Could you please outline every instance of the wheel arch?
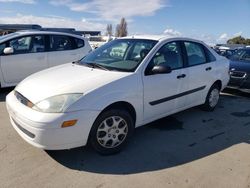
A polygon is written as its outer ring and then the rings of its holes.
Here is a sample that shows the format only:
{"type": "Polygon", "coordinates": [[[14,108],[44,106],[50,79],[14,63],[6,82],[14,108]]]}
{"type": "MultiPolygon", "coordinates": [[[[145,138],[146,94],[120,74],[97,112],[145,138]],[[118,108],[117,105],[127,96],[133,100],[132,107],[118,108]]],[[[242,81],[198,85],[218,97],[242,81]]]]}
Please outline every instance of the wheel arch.
{"type": "Polygon", "coordinates": [[[216,80],[211,87],[215,86],[213,85],[218,85],[221,92],[222,86],[222,81],[220,80],[216,80]]]}
{"type": "Polygon", "coordinates": [[[137,116],[136,111],[134,107],[131,103],[124,101],[118,101],[116,102],[115,102],[109,105],[102,110],[100,114],[105,111],[112,109],[124,109],[130,114],[134,121],[135,124],[136,122],[137,116]]]}

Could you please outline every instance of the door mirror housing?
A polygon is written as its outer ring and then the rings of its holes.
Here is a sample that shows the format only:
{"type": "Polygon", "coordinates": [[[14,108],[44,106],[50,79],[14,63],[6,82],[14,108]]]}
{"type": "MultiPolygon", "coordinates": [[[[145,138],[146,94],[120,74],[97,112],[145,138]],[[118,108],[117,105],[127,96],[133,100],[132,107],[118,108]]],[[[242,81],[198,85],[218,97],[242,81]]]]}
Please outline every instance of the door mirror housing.
{"type": "Polygon", "coordinates": [[[164,65],[157,65],[153,67],[151,71],[152,74],[167,74],[172,72],[172,70],[170,66],[164,65]]]}
{"type": "Polygon", "coordinates": [[[5,50],[2,52],[6,55],[13,54],[14,53],[14,49],[11,47],[7,47],[3,49],[5,50]]]}

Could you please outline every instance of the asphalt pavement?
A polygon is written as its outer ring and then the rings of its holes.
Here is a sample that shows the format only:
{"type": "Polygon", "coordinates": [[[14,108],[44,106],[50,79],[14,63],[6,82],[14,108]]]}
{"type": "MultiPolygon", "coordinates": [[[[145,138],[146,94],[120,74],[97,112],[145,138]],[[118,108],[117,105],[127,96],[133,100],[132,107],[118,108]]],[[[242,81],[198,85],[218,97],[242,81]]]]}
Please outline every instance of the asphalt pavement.
{"type": "Polygon", "coordinates": [[[123,188],[172,187],[176,188],[187,187],[193,188],[198,187],[218,187],[223,188],[250,187],[250,95],[234,90],[227,90],[221,94],[219,105],[214,112],[205,112],[196,107],[165,118],[136,129],[135,133],[125,150],[118,154],[110,156],[101,156],[88,147],[59,151],[45,151],[34,147],[25,142],[14,130],[11,125],[7,113],[5,105],[5,96],[14,88],[10,88],[1,90],[0,97],[0,188],[11,187],[23,187],[27,188],[32,187],[67,187],[96,188],[123,188]]]}

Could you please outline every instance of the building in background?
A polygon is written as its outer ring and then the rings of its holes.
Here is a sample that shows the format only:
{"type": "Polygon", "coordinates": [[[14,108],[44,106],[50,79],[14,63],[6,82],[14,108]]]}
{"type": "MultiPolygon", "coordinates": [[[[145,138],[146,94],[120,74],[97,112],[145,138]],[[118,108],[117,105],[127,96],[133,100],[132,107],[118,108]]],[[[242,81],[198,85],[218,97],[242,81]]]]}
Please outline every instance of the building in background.
{"type": "Polygon", "coordinates": [[[35,24],[0,24],[0,36],[11,33],[22,30],[35,30],[48,31],[52,31],[61,32],[70,33],[78,35],[87,36],[85,37],[93,36],[97,36],[101,35],[101,31],[78,31],[74,29],[76,28],[45,28],[39,25],[35,24]]]}

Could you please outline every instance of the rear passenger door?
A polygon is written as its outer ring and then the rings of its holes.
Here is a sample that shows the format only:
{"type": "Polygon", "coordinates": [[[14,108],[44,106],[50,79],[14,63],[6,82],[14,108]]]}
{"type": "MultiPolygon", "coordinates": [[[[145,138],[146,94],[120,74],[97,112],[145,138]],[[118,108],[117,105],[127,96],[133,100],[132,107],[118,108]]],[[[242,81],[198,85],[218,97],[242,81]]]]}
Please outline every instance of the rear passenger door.
{"type": "Polygon", "coordinates": [[[80,59],[80,55],[81,54],[77,53],[76,47],[76,44],[73,37],[72,37],[65,35],[50,35],[49,40],[49,46],[48,59],[48,63],[50,67],[79,60],[80,59]]]}
{"type": "Polygon", "coordinates": [[[208,49],[204,46],[202,44],[190,41],[184,41],[183,43],[186,53],[186,61],[187,63],[186,68],[186,72],[188,80],[188,88],[189,95],[187,95],[187,100],[188,106],[192,106],[197,105],[204,101],[205,98],[209,89],[213,83],[214,82],[213,73],[215,69],[214,68],[214,64],[215,58],[213,58],[211,52],[209,53],[208,49]]]}

